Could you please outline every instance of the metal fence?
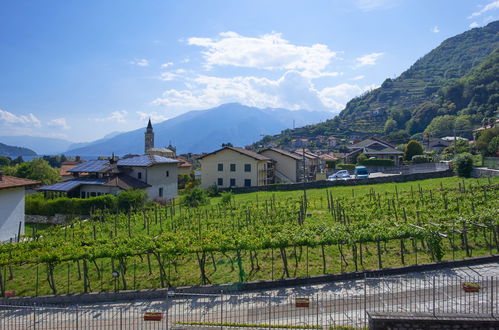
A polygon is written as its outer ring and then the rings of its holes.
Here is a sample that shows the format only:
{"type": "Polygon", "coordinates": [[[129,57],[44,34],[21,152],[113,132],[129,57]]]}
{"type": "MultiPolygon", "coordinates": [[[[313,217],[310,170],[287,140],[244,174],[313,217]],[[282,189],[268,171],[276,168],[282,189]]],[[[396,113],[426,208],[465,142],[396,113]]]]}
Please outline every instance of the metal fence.
{"type": "Polygon", "coordinates": [[[407,312],[432,314],[438,316],[449,314],[465,314],[469,317],[488,317],[497,315],[499,287],[498,277],[465,278],[461,276],[434,277],[426,276],[416,277],[392,276],[367,278],[362,281],[345,281],[304,288],[302,293],[295,293],[301,289],[294,288],[294,294],[286,294],[286,289],[263,293],[241,294],[190,294],[170,292],[163,300],[93,306],[89,307],[75,306],[62,307],[58,306],[20,306],[8,305],[0,306],[0,329],[166,329],[205,328],[259,328],[263,329],[282,328],[331,329],[343,326],[362,328],[367,326],[367,312],[407,312]]]}

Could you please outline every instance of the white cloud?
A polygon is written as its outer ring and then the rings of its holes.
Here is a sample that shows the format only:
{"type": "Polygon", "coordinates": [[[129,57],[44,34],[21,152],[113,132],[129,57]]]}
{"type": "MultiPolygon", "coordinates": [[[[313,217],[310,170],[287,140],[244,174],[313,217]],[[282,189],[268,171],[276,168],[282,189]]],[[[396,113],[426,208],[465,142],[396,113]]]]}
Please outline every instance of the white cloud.
{"type": "Polygon", "coordinates": [[[359,68],[365,66],[375,65],[377,60],[382,56],[385,54],[382,52],[374,52],[376,53],[367,54],[360,57],[356,58],[356,63],[354,67],[355,68],[359,68]]]}
{"type": "Polygon", "coordinates": [[[161,68],[167,68],[171,66],[173,66],[174,63],[172,62],[167,62],[163,64],[162,63],[161,68]]]}
{"type": "Polygon", "coordinates": [[[128,111],[123,110],[119,110],[117,111],[113,111],[109,117],[96,118],[96,121],[101,122],[109,122],[107,121],[118,123],[125,123],[126,121],[125,116],[126,118],[127,112],[128,111]]]}
{"type": "Polygon", "coordinates": [[[169,81],[173,80],[178,77],[178,75],[174,73],[170,72],[164,72],[160,74],[160,79],[164,81],[169,81]]]}
{"type": "Polygon", "coordinates": [[[238,77],[225,78],[203,75],[192,78],[186,85],[187,89],[170,89],[165,91],[162,96],[152,101],[152,105],[164,106],[169,109],[177,110],[182,109],[200,109],[217,106],[224,103],[237,102],[251,106],[263,108],[269,107],[276,108],[282,107],[294,110],[299,109],[339,111],[343,109],[349,99],[365,92],[367,87],[362,87],[355,85],[345,84],[323,90],[319,90],[312,84],[311,79],[301,72],[290,70],[275,80],[266,78],[249,76],[249,77],[238,76],[238,77]]]}
{"type": "Polygon", "coordinates": [[[129,64],[136,65],[141,67],[145,67],[149,66],[149,61],[146,59],[135,59],[131,61],[130,60],[129,64]]]}
{"type": "Polygon", "coordinates": [[[489,3],[483,7],[478,11],[472,13],[468,18],[469,19],[471,19],[480,16],[485,13],[492,10],[497,9],[499,8],[499,0],[497,0],[489,3]]]}
{"type": "Polygon", "coordinates": [[[360,75],[358,76],[357,76],[353,78],[349,79],[355,81],[356,81],[364,79],[365,77],[364,75],[360,75]]]}
{"type": "Polygon", "coordinates": [[[49,126],[54,127],[58,127],[63,129],[66,130],[70,129],[70,127],[67,123],[65,118],[56,118],[51,120],[46,124],[49,126]]]}
{"type": "Polygon", "coordinates": [[[135,112],[139,115],[140,121],[144,122],[150,119],[154,122],[161,122],[169,118],[166,117],[166,116],[159,114],[156,112],[147,113],[139,111],[135,112]]]}
{"type": "Polygon", "coordinates": [[[18,116],[10,112],[6,111],[0,109],[0,124],[9,125],[7,126],[16,125],[20,125],[30,127],[41,127],[41,123],[39,119],[34,115],[30,113],[26,115],[22,115],[18,116]]]}
{"type": "Polygon", "coordinates": [[[274,32],[257,37],[249,37],[241,36],[235,32],[228,31],[219,34],[219,38],[198,38],[194,37],[187,40],[188,44],[202,47],[206,49],[202,53],[205,60],[205,68],[210,69],[214,66],[231,66],[253,68],[268,70],[297,70],[309,72],[317,74],[325,69],[337,53],[331,50],[325,44],[315,44],[311,46],[300,46],[292,44],[285,40],[280,33],[274,32]]]}
{"type": "Polygon", "coordinates": [[[473,22],[469,24],[469,28],[474,28],[479,27],[479,24],[477,22],[473,22]]]}
{"type": "Polygon", "coordinates": [[[438,26],[434,26],[431,30],[431,32],[435,33],[439,33],[440,32],[440,28],[438,26]]]}

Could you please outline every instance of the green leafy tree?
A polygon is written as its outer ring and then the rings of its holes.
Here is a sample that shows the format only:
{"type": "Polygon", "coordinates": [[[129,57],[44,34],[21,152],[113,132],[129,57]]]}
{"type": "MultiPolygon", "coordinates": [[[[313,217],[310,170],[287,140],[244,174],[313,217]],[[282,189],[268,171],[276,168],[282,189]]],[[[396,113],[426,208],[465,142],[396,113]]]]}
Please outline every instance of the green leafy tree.
{"type": "Polygon", "coordinates": [[[496,136],[492,138],[488,145],[488,147],[487,149],[490,155],[495,156],[497,156],[499,152],[499,136],[496,136]]]}
{"type": "Polygon", "coordinates": [[[206,192],[202,189],[198,187],[194,187],[194,188],[188,190],[182,195],[180,199],[183,204],[187,206],[194,207],[196,207],[207,204],[209,201],[206,192]]]}
{"type": "Polygon", "coordinates": [[[397,122],[393,119],[389,118],[391,119],[387,119],[384,126],[384,132],[387,134],[396,131],[398,127],[397,126],[397,122]]]}
{"type": "Polygon", "coordinates": [[[31,161],[18,164],[12,167],[5,167],[4,170],[5,174],[17,177],[24,178],[41,181],[44,184],[52,184],[60,180],[60,176],[58,170],[51,167],[47,161],[42,159],[35,159],[31,161]]]}
{"type": "Polygon", "coordinates": [[[463,154],[459,154],[454,158],[453,162],[453,166],[454,170],[458,176],[463,177],[470,177],[473,166],[473,156],[469,153],[461,153],[463,154]]]}
{"type": "Polygon", "coordinates": [[[489,152],[489,144],[492,140],[494,137],[499,136],[499,127],[494,127],[496,128],[489,129],[482,131],[476,141],[475,146],[477,150],[479,150],[482,155],[485,156],[491,155],[489,152]]]}
{"type": "Polygon", "coordinates": [[[0,167],[6,166],[10,165],[11,161],[12,160],[8,157],[4,156],[0,156],[0,167]]]}
{"type": "Polygon", "coordinates": [[[147,199],[147,192],[143,190],[137,189],[129,189],[120,192],[117,196],[118,202],[118,208],[122,210],[139,209],[144,206],[147,199]]]}
{"type": "Polygon", "coordinates": [[[423,153],[423,149],[422,145],[418,142],[414,140],[411,140],[405,147],[405,151],[404,149],[405,155],[405,159],[408,160],[412,160],[412,157],[416,155],[422,155],[423,153]]]}

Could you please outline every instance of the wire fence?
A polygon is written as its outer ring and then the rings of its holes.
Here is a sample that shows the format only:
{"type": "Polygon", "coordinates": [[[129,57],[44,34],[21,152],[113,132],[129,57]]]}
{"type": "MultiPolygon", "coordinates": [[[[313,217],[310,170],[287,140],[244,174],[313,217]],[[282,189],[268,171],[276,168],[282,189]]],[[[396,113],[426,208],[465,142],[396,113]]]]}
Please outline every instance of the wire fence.
{"type": "Polygon", "coordinates": [[[240,294],[196,294],[176,293],[172,291],[161,301],[145,303],[102,305],[86,307],[76,306],[4,305],[0,306],[0,329],[171,329],[200,328],[250,328],[271,329],[276,328],[301,329],[332,329],[344,327],[364,328],[368,325],[367,312],[380,312],[395,313],[399,312],[422,313],[438,316],[453,314],[463,314],[469,317],[492,317],[499,316],[498,307],[499,282],[497,277],[427,276],[416,277],[398,276],[389,277],[370,277],[363,280],[328,284],[324,287],[313,291],[304,289],[302,294],[285,294],[280,291],[262,293],[240,294]]]}

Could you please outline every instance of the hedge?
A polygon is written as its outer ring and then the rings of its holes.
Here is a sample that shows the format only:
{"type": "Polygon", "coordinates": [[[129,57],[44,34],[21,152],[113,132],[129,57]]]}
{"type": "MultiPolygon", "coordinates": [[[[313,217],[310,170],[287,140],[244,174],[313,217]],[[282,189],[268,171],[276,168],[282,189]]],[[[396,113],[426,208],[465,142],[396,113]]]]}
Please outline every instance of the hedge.
{"type": "Polygon", "coordinates": [[[393,160],[389,159],[368,159],[361,161],[361,165],[368,166],[394,166],[395,164],[393,160]]]}
{"type": "Polygon", "coordinates": [[[433,160],[432,159],[430,156],[424,155],[416,155],[412,157],[412,161],[414,164],[425,163],[429,163],[433,160]]]}
{"type": "Polygon", "coordinates": [[[355,170],[355,166],[357,165],[354,164],[336,164],[336,169],[339,170],[353,170],[351,171],[355,170]]]}
{"type": "Polygon", "coordinates": [[[45,199],[43,194],[39,193],[30,195],[27,195],[25,202],[25,213],[31,215],[37,215],[52,216],[56,214],[64,214],[89,215],[92,210],[103,209],[107,209],[114,210],[118,207],[123,210],[133,208],[137,208],[143,206],[147,198],[147,194],[143,191],[137,190],[126,190],[121,192],[116,196],[108,194],[84,199],[80,198],[76,198],[60,197],[52,199],[45,199]]]}

